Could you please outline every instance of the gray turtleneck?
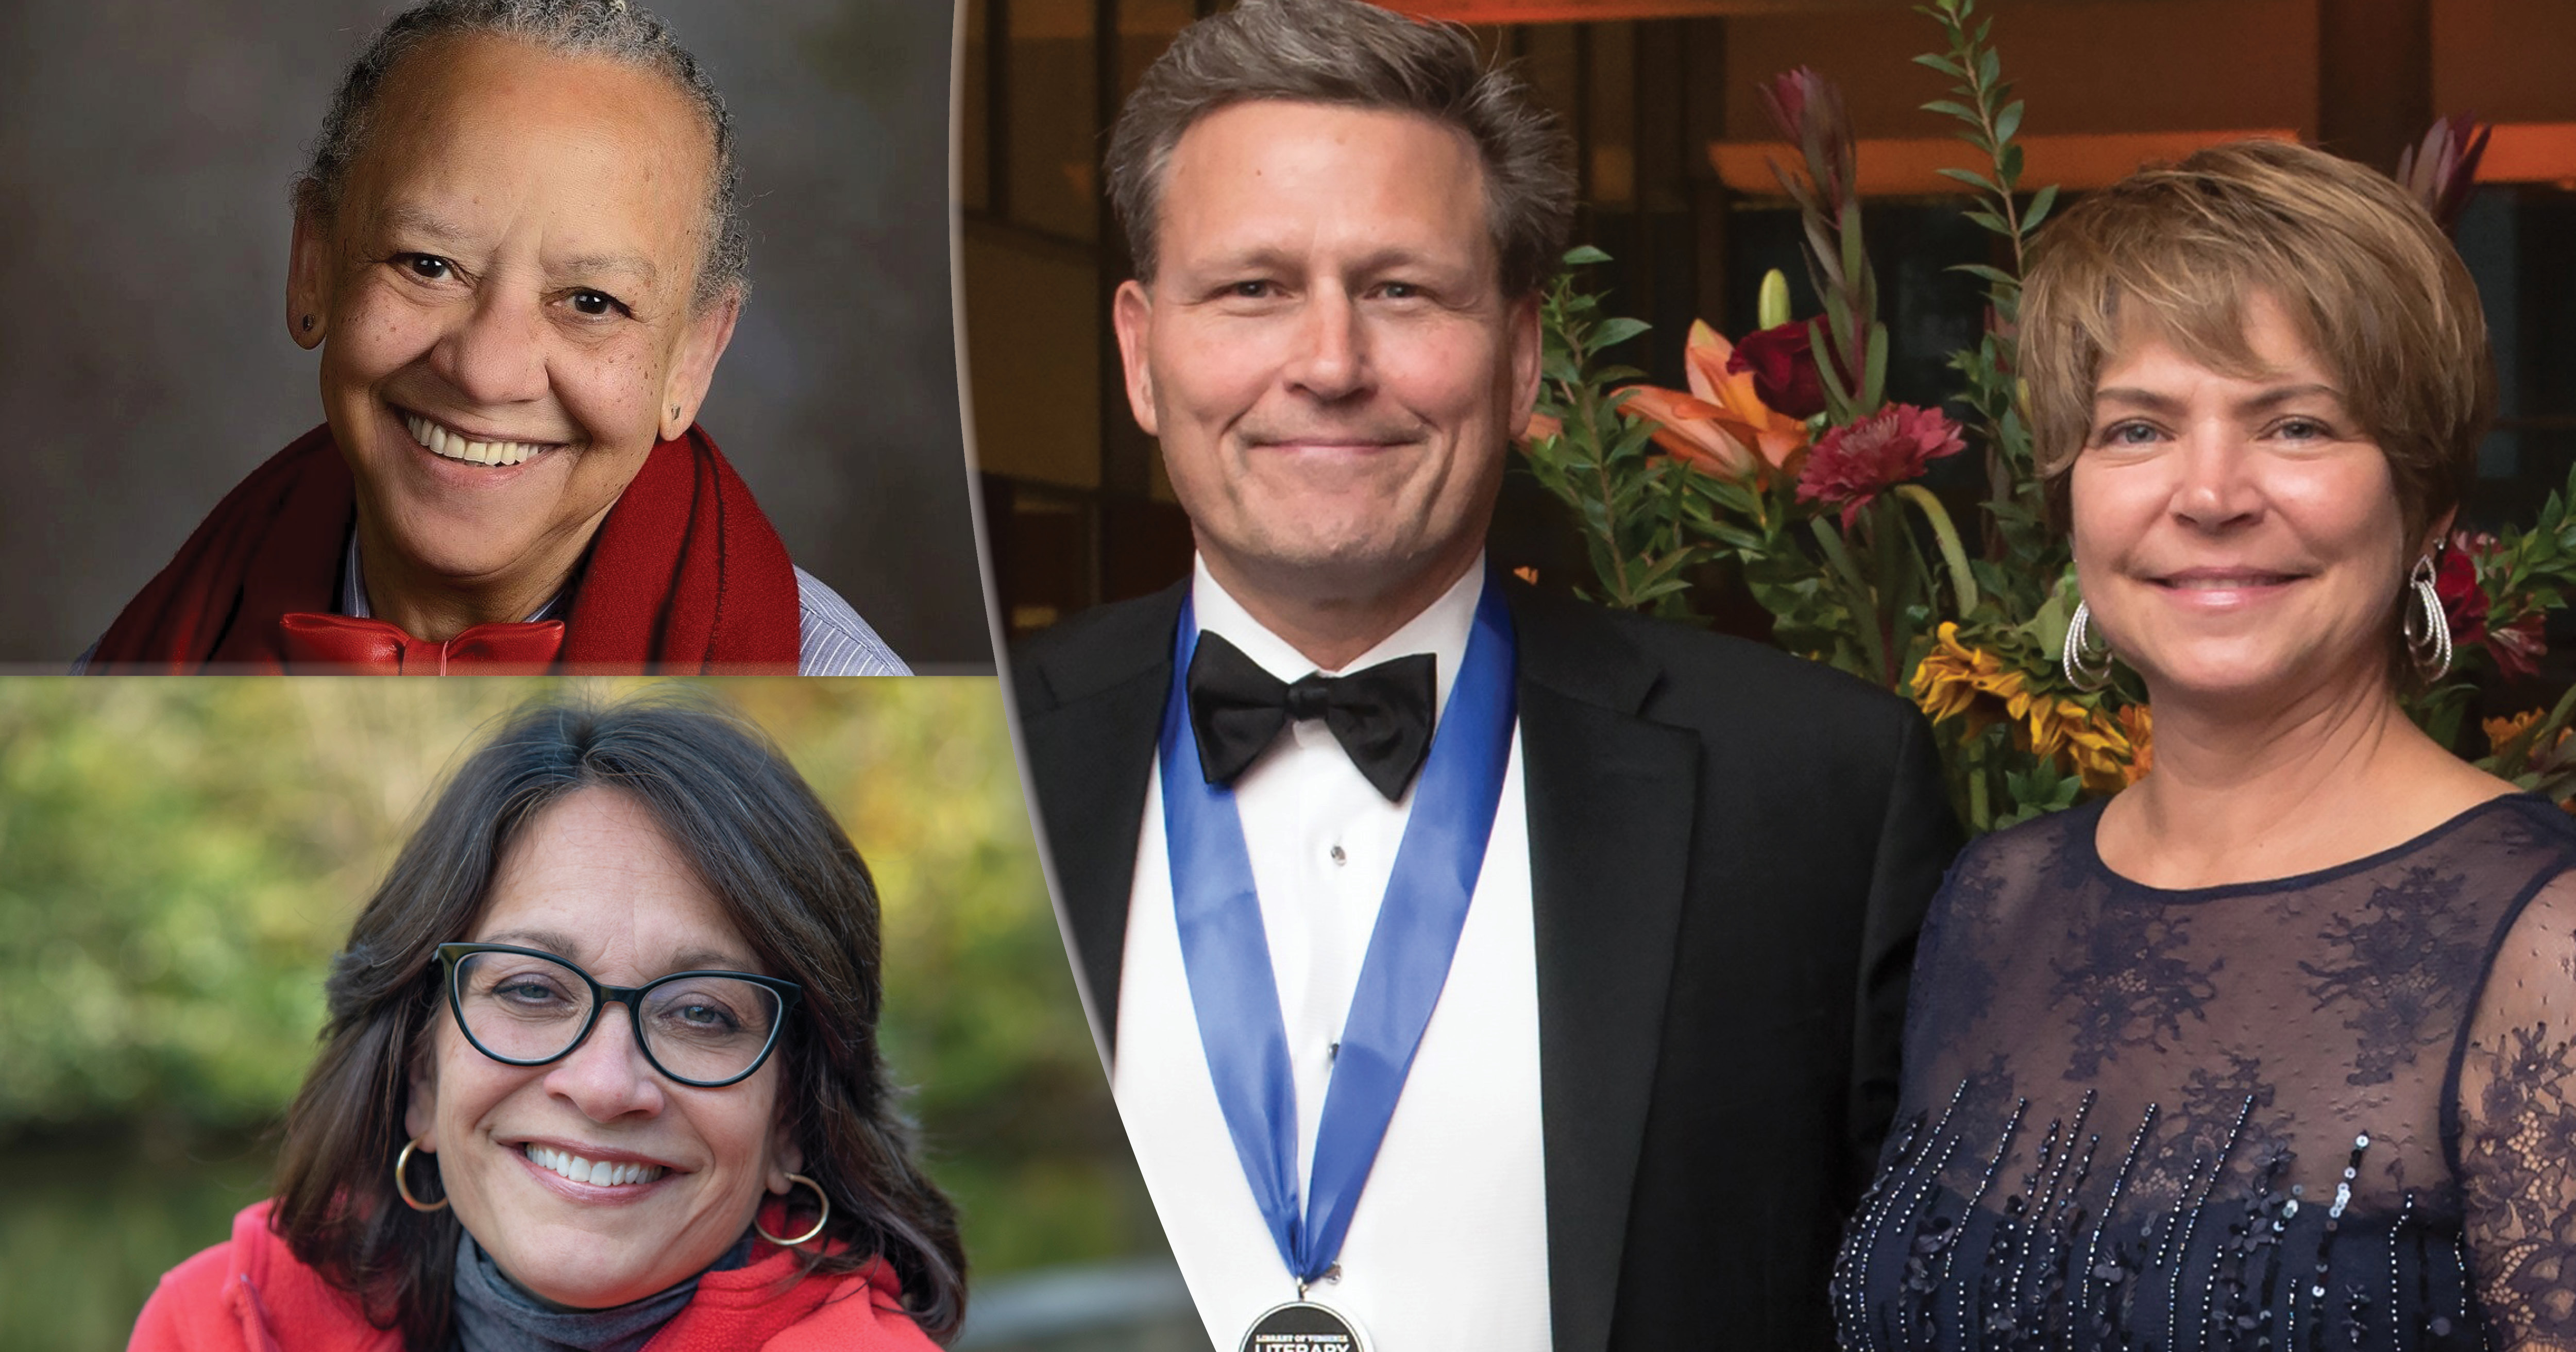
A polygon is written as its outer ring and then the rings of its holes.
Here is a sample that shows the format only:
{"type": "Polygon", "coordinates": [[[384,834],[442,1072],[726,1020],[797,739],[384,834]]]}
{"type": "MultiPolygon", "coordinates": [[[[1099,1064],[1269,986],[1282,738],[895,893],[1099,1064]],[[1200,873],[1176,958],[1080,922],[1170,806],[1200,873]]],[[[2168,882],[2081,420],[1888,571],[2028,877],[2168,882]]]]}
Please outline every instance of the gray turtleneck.
{"type": "MultiPolygon", "coordinates": [[[[692,1299],[703,1271],[658,1293],[624,1305],[598,1310],[573,1310],[550,1306],[502,1272],[472,1236],[461,1229],[454,1279],[454,1352],[636,1352],[692,1299]]],[[[705,1271],[731,1270],[746,1264],[753,1242],[748,1234],[705,1271]]]]}

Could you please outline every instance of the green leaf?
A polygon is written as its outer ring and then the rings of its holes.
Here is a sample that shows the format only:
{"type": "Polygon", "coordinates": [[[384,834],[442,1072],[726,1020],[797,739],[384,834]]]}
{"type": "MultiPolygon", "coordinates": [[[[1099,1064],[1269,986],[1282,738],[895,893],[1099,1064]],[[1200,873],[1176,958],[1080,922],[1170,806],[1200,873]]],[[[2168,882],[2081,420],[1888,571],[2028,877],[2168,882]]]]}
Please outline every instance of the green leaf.
{"type": "MultiPolygon", "coordinates": [[[[1818,361],[1816,365],[1821,384],[1829,397],[1848,403],[1850,398],[1843,385],[1836,363],[1829,361],[1818,361]]],[[[1811,319],[1808,326],[1811,350],[1831,351],[1823,325],[1811,319]]]]}
{"type": "Polygon", "coordinates": [[[2022,122],[2025,106],[2023,101],[2015,100],[2003,108],[1996,118],[1994,137],[1998,143],[2009,142],[2017,132],[2022,122]]]}
{"type": "Polygon", "coordinates": [[[1866,373],[1860,402],[1865,409],[1873,411],[1883,404],[1885,382],[1890,344],[1884,323],[1873,322],[1870,328],[1866,373]]]}
{"type": "Polygon", "coordinates": [[[1565,252],[1561,259],[1566,266],[1576,266],[1598,264],[1611,261],[1611,256],[1591,245],[1579,245],[1565,252]]]}
{"type": "Polygon", "coordinates": [[[2061,575],[2056,586],[2047,599],[2021,627],[2042,652],[2061,652],[2077,601],[2074,576],[2071,567],[2061,575]]]}
{"type": "Polygon", "coordinates": [[[1998,196],[2002,196],[2002,190],[1995,182],[1984,175],[1972,170],[1952,167],[1944,167],[1936,170],[1940,175],[1998,196]]]}
{"type": "Polygon", "coordinates": [[[2033,196],[2029,206],[2022,216],[2022,233],[2026,237],[2036,230],[2055,204],[2059,190],[2058,185],[2053,184],[2040,188],[2033,196]]]}
{"type": "Polygon", "coordinates": [[[1653,326],[1645,321],[1632,318],[1613,318],[1603,322],[1586,346],[1589,353],[1615,346],[1650,330],[1653,326]]]}
{"type": "Polygon", "coordinates": [[[1946,99],[1937,99],[1920,105],[1922,110],[1946,115],[1978,127],[1982,129],[1982,119],[1975,110],[1957,101],[1946,99]]]}
{"type": "Polygon", "coordinates": [[[1819,294],[1828,294],[1842,286],[1844,279],[1830,232],[1819,216],[1809,213],[1802,223],[1812,271],[1811,280],[1819,294]],[[1814,273],[1821,273],[1823,279],[1819,280],[1814,273]]]}
{"type": "Polygon", "coordinates": [[[1912,58],[1914,62],[1955,78],[1963,80],[1967,79],[1967,73],[1958,63],[1942,55],[1926,53],[1912,58]]]}
{"type": "Polygon", "coordinates": [[[1959,536],[1949,515],[1934,495],[1919,483],[1897,485],[1894,492],[1900,500],[1913,504],[1933,529],[1939,551],[1953,579],[1957,602],[1957,617],[1965,618],[1976,610],[1981,598],[1959,536]]]}
{"type": "Polygon", "coordinates": [[[1855,288],[1866,286],[1869,264],[1864,250],[1859,200],[1855,198],[1845,204],[1839,226],[1842,276],[1855,288]]]}

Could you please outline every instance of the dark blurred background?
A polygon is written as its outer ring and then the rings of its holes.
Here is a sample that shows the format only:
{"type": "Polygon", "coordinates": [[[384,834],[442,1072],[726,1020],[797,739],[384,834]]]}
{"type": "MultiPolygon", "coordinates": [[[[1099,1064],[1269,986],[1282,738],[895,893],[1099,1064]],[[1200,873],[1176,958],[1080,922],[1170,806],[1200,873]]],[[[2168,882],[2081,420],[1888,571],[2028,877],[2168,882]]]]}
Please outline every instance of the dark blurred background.
{"type": "MultiPolygon", "coordinates": [[[[65,1352],[120,1347],[160,1273],[228,1235],[231,1214],[268,1194],[274,1126],[314,1054],[327,962],[444,772],[504,711],[556,685],[500,679],[426,682],[307,678],[57,680],[0,680],[0,1350],[65,1352]]],[[[1067,966],[1032,841],[996,680],[818,681],[709,682],[780,742],[870,864],[883,901],[886,1056],[921,1125],[925,1164],[960,1207],[973,1284],[963,1346],[998,1352],[1178,1352],[1203,1343],[1131,1162],[1067,966]]]]}
{"type": "MultiPolygon", "coordinates": [[[[0,462],[0,576],[0,664],[68,665],[242,475],[320,419],[314,356],[296,349],[281,327],[290,221],[286,193],[348,59],[397,4],[389,0],[7,0],[0,12],[0,340],[0,406],[13,421],[0,462]]],[[[960,434],[949,278],[948,115],[953,13],[937,0],[659,0],[653,5],[706,64],[735,114],[751,214],[753,294],[702,414],[803,567],[841,592],[916,669],[991,670],[960,434]]]]}

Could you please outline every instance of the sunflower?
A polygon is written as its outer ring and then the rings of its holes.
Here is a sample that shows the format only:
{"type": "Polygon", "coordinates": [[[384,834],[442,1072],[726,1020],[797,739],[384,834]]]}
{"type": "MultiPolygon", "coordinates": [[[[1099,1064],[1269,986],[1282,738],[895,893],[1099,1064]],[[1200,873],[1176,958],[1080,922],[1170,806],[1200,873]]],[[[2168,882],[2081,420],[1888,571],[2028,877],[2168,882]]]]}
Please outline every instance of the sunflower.
{"type": "Polygon", "coordinates": [[[2132,748],[2130,761],[2125,773],[2127,783],[2134,784],[2151,770],[2153,761],[2151,712],[2147,705],[2125,705],[2118,711],[2117,718],[2132,748]]]}
{"type": "Polygon", "coordinates": [[[2057,701],[2059,725],[2074,768],[2088,790],[2099,793],[2115,792],[2133,783],[2146,772],[2151,759],[2147,741],[2147,715],[2144,706],[2126,706],[2116,711],[2088,709],[2068,701],[2057,701]]]}
{"type": "Polygon", "coordinates": [[[1944,622],[1937,628],[1935,648],[1918,663],[1911,686],[1916,703],[1934,724],[1955,717],[1965,719],[1967,735],[1972,739],[2001,718],[2020,719],[2031,697],[2021,672],[2006,667],[1996,654],[1960,641],[1956,622],[1944,622]]]}
{"type": "Polygon", "coordinates": [[[2007,665],[1997,653],[1961,641],[1956,622],[1943,622],[1936,631],[1934,648],[1919,662],[1911,685],[1915,701],[1934,723],[1958,717],[1971,740],[1999,721],[2010,721],[2033,754],[2069,765],[2092,792],[2114,792],[2144,775],[2148,763],[2146,710],[2136,705],[2109,712],[2033,689],[2024,673],[2007,665]]]}

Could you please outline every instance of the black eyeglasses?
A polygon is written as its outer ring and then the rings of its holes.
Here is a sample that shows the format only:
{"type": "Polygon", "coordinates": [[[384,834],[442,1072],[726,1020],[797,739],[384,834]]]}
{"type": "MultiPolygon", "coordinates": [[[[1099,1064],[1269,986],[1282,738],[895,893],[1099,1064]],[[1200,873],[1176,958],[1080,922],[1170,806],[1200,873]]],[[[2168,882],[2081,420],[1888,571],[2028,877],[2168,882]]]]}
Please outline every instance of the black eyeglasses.
{"type": "Polygon", "coordinates": [[[445,970],[450,1007],[467,1038],[482,1054],[509,1065],[536,1066],[558,1061],[583,1044],[607,1002],[624,1004],[647,1062],[671,1080],[694,1087],[713,1088],[733,1084],[758,1071],[776,1045],[787,1014],[801,997],[801,985],[776,978],[729,971],[687,971],[669,974],[635,988],[605,986],[571,962],[545,951],[508,945],[459,942],[439,945],[435,951],[445,970]]]}

